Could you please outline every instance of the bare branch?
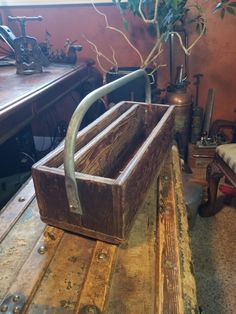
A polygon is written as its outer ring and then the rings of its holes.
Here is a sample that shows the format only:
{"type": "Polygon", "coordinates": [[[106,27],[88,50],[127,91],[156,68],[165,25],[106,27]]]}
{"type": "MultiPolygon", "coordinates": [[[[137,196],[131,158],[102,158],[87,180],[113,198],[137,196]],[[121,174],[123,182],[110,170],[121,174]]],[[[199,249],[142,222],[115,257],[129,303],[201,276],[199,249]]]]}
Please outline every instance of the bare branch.
{"type": "Polygon", "coordinates": [[[106,28],[114,31],[122,35],[125,40],[134,51],[136,52],[140,59],[140,63],[143,64],[143,58],[141,54],[137,48],[133,45],[125,34],[125,33],[118,29],[109,25],[108,20],[106,14],[105,14],[99,10],[98,9],[95,5],[93,1],[92,2],[93,7],[97,13],[104,17],[106,28]]]}
{"type": "Polygon", "coordinates": [[[205,33],[206,27],[206,20],[204,20],[203,26],[201,32],[197,38],[195,40],[189,47],[185,47],[184,43],[183,42],[182,38],[179,33],[175,32],[170,32],[170,34],[173,34],[178,37],[180,44],[181,48],[182,48],[186,55],[190,55],[191,51],[191,50],[197,43],[203,35],[205,33]]]}
{"type": "Polygon", "coordinates": [[[104,58],[107,62],[111,64],[112,66],[117,67],[118,65],[115,58],[115,53],[113,48],[111,46],[111,48],[113,55],[113,60],[110,59],[101,52],[100,52],[95,44],[86,38],[86,37],[83,33],[83,36],[88,43],[92,46],[94,51],[96,54],[96,59],[99,66],[104,73],[108,72],[102,65],[100,59],[100,57],[104,58]]]}
{"type": "Polygon", "coordinates": [[[140,0],[139,1],[139,13],[143,21],[147,24],[153,24],[157,23],[157,10],[159,2],[159,0],[155,0],[154,13],[153,17],[150,21],[150,19],[146,19],[144,12],[143,14],[142,6],[142,2],[144,1],[140,0]]]}

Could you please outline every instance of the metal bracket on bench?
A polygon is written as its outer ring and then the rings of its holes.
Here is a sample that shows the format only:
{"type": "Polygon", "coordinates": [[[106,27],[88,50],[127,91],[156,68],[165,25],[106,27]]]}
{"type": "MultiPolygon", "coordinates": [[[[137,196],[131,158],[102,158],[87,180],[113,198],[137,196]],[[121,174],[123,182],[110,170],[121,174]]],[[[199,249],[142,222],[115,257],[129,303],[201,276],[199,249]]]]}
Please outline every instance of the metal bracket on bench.
{"type": "Polygon", "coordinates": [[[145,70],[140,69],[116,80],[97,89],[86,96],[80,103],[73,114],[69,124],[67,133],[65,141],[64,158],[65,181],[65,185],[70,211],[81,215],[83,214],[77,186],[76,182],[75,173],[74,154],[75,150],[75,146],[77,134],[82,120],[87,111],[93,103],[97,100],[113,91],[138,78],[143,76],[145,79],[145,103],[151,103],[151,90],[150,85],[149,78],[145,70]]]}

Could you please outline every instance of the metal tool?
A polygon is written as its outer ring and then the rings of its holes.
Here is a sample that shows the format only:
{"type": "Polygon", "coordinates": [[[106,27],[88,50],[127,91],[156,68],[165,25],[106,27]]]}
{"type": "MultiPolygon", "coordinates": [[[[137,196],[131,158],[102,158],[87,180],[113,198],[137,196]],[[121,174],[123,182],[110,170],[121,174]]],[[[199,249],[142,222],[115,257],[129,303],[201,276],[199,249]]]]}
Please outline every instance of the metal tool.
{"type": "Polygon", "coordinates": [[[204,120],[203,129],[203,135],[209,136],[207,135],[209,135],[211,119],[212,117],[212,113],[214,102],[214,91],[211,87],[210,89],[209,87],[207,100],[206,107],[204,120]]]}
{"type": "Polygon", "coordinates": [[[200,139],[202,127],[203,119],[203,110],[200,106],[199,108],[199,88],[201,79],[203,76],[203,74],[199,73],[193,76],[196,80],[194,84],[196,87],[195,103],[193,107],[192,114],[192,119],[191,138],[191,143],[194,144],[200,139]]]}
{"type": "Polygon", "coordinates": [[[204,119],[201,139],[199,144],[198,142],[198,146],[216,146],[214,139],[209,137],[210,126],[211,122],[213,108],[214,102],[214,90],[211,88],[208,89],[208,94],[206,106],[204,119]]]}
{"type": "Polygon", "coordinates": [[[42,72],[44,66],[48,66],[49,62],[45,55],[43,54],[39,45],[36,39],[32,37],[26,35],[26,22],[31,21],[42,21],[43,18],[41,16],[33,17],[27,17],[23,16],[21,17],[17,16],[17,17],[8,16],[9,22],[19,22],[21,30],[21,37],[16,37],[8,26],[0,25],[0,35],[4,40],[11,48],[14,52],[16,61],[17,74],[27,74],[38,73],[42,72]]]}
{"type": "Polygon", "coordinates": [[[77,52],[82,50],[84,48],[80,45],[75,44],[76,40],[74,41],[70,41],[70,39],[67,39],[64,46],[66,50],[62,50],[54,52],[50,52],[50,50],[47,51],[49,61],[51,62],[67,64],[75,64],[77,61],[77,52]]]}
{"type": "Polygon", "coordinates": [[[199,92],[200,82],[203,77],[203,75],[204,74],[198,73],[193,76],[196,80],[196,82],[194,84],[196,87],[195,104],[197,106],[199,106],[199,92]]]}

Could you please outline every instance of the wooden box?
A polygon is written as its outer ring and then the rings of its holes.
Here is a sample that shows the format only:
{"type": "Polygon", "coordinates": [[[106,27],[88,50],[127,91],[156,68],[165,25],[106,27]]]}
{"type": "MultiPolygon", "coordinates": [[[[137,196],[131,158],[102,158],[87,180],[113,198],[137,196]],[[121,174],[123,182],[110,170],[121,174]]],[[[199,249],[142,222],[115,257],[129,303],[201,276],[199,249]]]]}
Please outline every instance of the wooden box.
{"type": "Polygon", "coordinates": [[[146,193],[155,176],[158,174],[171,147],[174,116],[173,106],[161,105],[150,105],[143,103],[122,102],[114,107],[78,134],[75,150],[75,157],[76,181],[83,211],[82,215],[72,212],[69,206],[65,189],[65,176],[63,168],[63,145],[59,148],[34,165],[32,172],[41,219],[48,224],[77,233],[105,241],[118,244],[125,239],[134,219],[135,214],[145,198],[146,193]]]}

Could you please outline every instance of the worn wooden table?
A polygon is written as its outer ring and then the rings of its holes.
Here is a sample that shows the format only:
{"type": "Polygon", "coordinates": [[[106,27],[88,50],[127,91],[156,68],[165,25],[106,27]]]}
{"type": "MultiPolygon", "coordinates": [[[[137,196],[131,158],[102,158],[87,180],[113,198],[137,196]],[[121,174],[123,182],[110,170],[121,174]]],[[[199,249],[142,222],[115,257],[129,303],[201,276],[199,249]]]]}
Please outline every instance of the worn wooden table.
{"type": "Polygon", "coordinates": [[[173,148],[169,158],[166,162],[159,179],[155,181],[139,211],[129,237],[120,247],[69,233],[53,227],[47,226],[40,221],[32,180],[31,179],[8,204],[0,214],[0,299],[1,305],[0,310],[4,313],[31,313],[35,314],[50,313],[67,314],[71,313],[148,314],[160,313],[169,314],[198,313],[195,282],[192,270],[191,254],[187,230],[188,226],[182,190],[181,175],[177,150],[173,148]]]}
{"type": "Polygon", "coordinates": [[[0,131],[0,144],[4,142],[15,134],[43,111],[74,89],[93,76],[97,75],[91,61],[85,61],[75,65],[51,64],[48,68],[44,68],[44,72],[30,75],[20,75],[16,74],[16,68],[12,66],[8,66],[0,68],[0,122],[1,126],[0,131]]]}

